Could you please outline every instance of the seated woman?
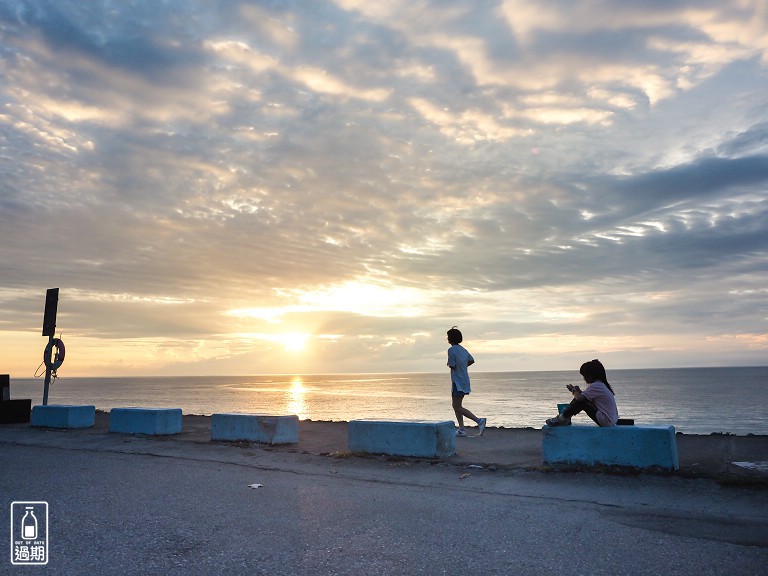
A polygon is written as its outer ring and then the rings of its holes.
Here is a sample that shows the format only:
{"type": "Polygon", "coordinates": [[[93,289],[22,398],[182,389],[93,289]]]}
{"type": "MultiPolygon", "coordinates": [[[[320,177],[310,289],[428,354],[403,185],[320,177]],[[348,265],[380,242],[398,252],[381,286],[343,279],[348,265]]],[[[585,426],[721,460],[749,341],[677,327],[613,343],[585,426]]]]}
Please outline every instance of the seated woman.
{"type": "Polygon", "coordinates": [[[573,416],[583,411],[600,427],[615,426],[618,420],[618,412],[613,390],[608,382],[604,366],[596,359],[581,365],[580,372],[588,386],[583,392],[578,386],[566,385],[573,395],[573,399],[563,413],[546,420],[546,424],[550,426],[557,426],[570,425],[573,416]]]}

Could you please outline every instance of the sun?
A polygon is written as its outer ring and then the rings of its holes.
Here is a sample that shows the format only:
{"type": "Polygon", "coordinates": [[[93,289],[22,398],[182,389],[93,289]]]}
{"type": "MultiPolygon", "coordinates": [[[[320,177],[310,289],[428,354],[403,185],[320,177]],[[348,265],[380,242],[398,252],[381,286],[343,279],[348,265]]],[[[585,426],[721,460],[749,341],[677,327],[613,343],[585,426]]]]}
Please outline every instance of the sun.
{"type": "Polygon", "coordinates": [[[285,351],[291,353],[298,353],[302,352],[306,349],[307,343],[311,335],[307,333],[285,333],[281,334],[276,334],[273,339],[283,345],[285,351]]]}

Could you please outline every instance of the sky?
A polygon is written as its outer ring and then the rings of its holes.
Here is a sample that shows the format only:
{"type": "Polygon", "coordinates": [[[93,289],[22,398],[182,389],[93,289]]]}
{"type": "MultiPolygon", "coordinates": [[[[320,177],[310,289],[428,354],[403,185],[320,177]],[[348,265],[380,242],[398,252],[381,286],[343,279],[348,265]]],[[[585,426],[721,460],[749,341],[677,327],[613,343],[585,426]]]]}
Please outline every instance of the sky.
{"type": "Polygon", "coordinates": [[[68,353],[58,376],[99,376],[434,372],[446,371],[447,329],[458,325],[479,371],[576,370],[582,362],[599,357],[608,368],[768,365],[768,4],[763,0],[494,0],[133,1],[1,0],[0,5],[0,371],[22,379],[39,372],[47,337],[41,335],[46,289],[59,287],[57,328],[68,353]]]}

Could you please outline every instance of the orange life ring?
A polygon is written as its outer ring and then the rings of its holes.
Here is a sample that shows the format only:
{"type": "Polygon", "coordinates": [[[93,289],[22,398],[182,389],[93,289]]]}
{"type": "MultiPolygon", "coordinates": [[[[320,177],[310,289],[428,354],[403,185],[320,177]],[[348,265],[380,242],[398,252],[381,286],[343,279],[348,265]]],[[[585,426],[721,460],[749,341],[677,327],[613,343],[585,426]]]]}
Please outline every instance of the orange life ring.
{"type": "Polygon", "coordinates": [[[55,372],[63,363],[65,356],[65,347],[62,339],[54,338],[47,345],[44,352],[43,359],[48,369],[55,372]],[[52,361],[51,359],[51,353],[54,346],[56,349],[56,353],[52,361]]]}

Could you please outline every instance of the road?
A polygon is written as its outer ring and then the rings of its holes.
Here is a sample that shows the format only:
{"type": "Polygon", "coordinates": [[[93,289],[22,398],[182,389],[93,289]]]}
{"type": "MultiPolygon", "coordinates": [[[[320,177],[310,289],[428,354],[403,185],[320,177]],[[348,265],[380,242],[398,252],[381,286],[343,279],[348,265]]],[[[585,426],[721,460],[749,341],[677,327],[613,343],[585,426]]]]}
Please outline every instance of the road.
{"type": "Polygon", "coordinates": [[[70,447],[0,443],[0,493],[4,512],[0,522],[0,574],[43,573],[72,576],[100,574],[254,574],[284,575],[365,574],[507,574],[512,575],[573,574],[683,574],[764,575],[768,564],[768,491],[760,487],[727,487],[710,480],[647,475],[623,476],[591,473],[480,469],[432,463],[248,450],[244,448],[116,437],[109,446],[70,447]],[[44,567],[15,566],[10,563],[8,510],[12,501],[47,501],[49,506],[49,564],[44,567]],[[142,447],[153,445],[151,455],[142,447]]]}

